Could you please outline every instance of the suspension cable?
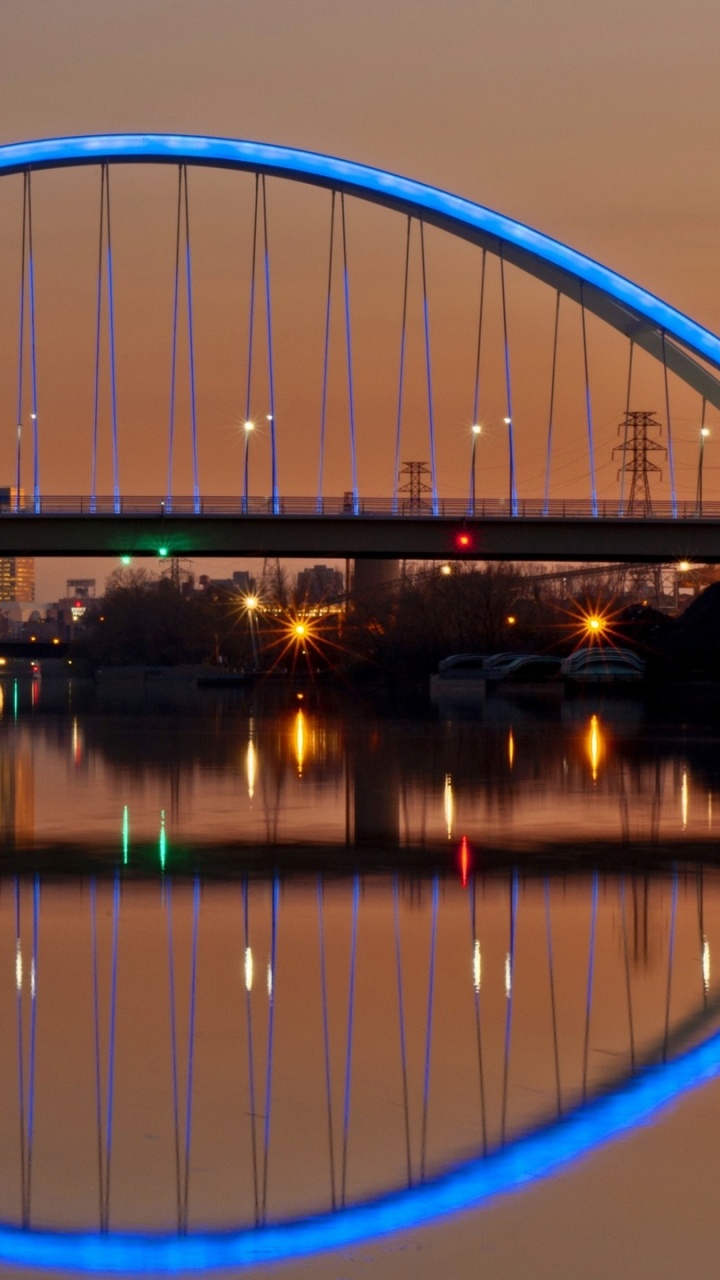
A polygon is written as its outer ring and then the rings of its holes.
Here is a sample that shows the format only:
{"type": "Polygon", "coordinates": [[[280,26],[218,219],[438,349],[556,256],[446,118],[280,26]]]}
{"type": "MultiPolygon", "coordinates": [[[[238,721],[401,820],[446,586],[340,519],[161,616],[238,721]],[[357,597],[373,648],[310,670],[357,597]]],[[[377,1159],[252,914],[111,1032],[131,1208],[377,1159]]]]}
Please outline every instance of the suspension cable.
{"type": "Polygon", "coordinates": [[[355,413],[351,332],[349,280],[344,192],[340,195],[341,211],[345,321],[346,350],[350,441],[353,513],[357,514],[359,510],[355,434],[355,413]]]}
{"type": "MultiPolygon", "coordinates": [[[[245,422],[251,422],[251,406],[253,354],[255,319],[256,279],[257,244],[259,193],[259,174],[255,173],[255,180],[253,223],[251,266],[248,335],[248,349],[246,391],[245,422]]],[[[247,485],[247,475],[245,475],[243,485],[243,509],[247,511],[248,495],[246,491],[247,485]]]]}
{"type": "Polygon", "coordinates": [[[188,345],[192,446],[194,511],[197,515],[200,511],[200,495],[198,465],[195,359],[193,309],[191,248],[187,165],[183,165],[184,183],[184,205],[186,264],[186,289],[188,332],[188,345]]]}
{"type": "Polygon", "coordinates": [[[96,327],[93,416],[91,470],[91,512],[96,510],[99,409],[102,318],[104,237],[105,192],[106,164],[101,164],[100,208],[96,308],[96,327]]]}
{"type": "Polygon", "coordinates": [[[332,282],[333,269],[336,192],[332,190],[331,199],[330,236],[328,266],[326,307],[321,408],[317,509],[318,514],[322,513],[324,461],[329,367],[329,353],[331,318],[332,282]]]}
{"type": "Polygon", "coordinates": [[[504,261],[503,250],[501,245],[499,258],[500,266],[501,296],[503,329],[506,403],[506,424],[508,428],[510,513],[513,517],[518,514],[515,468],[514,429],[514,424],[512,402],[512,392],[506,297],[504,261]]]}
{"type": "Polygon", "coordinates": [[[622,456],[623,464],[620,474],[620,515],[624,514],[625,465],[626,457],[630,408],[631,398],[633,363],[634,348],[635,344],[633,338],[630,338],[630,344],[628,374],[623,442],[622,456]]]}
{"type": "MultiPolygon", "coordinates": [[[[478,323],[472,419],[472,429],[479,428],[480,380],[483,324],[486,265],[486,250],[482,249],[482,256],[478,323]]],[[[475,505],[475,449],[473,436],[473,449],[471,457],[471,472],[469,486],[469,493],[468,512],[474,515],[475,505]]]]}
{"type": "Polygon", "coordinates": [[[266,1221],[268,1183],[269,1155],[271,1124],[273,1062],[274,1042],[276,968],[279,899],[279,881],[277,875],[273,879],[272,893],[270,969],[273,981],[269,985],[269,1003],[266,1066],[265,1095],[265,1112],[263,1142],[264,1146],[263,1159],[263,1178],[261,1211],[262,1221],[266,1221]]]}
{"type": "Polygon", "coordinates": [[[171,349],[171,376],[169,418],[167,486],[166,495],[166,509],[170,512],[172,504],[175,421],[177,366],[180,251],[181,228],[182,186],[183,165],[178,165],[178,183],[176,229],[175,261],[173,299],[172,344],[171,349]]]}
{"type": "Polygon", "coordinates": [[[426,374],[430,453],[432,511],[434,516],[439,513],[435,448],[434,409],[433,402],[429,314],[427,290],[424,230],[424,223],[420,218],[420,239],[423,295],[423,306],[426,374]]]}
{"type": "Polygon", "coordinates": [[[592,514],[595,518],[598,513],[594,455],[594,440],[589,371],[588,349],[586,323],[586,313],[584,301],[584,285],[580,283],[580,297],[582,328],[586,413],[588,440],[588,450],[590,473],[592,514]]]}
{"type": "Polygon", "coordinates": [[[318,876],[317,892],[319,945],[321,992],[325,1079],[326,1092],[329,1160],[331,1191],[331,1206],[334,1211],[336,1207],[335,1167],[332,1105],[332,1086],[329,1035],[329,1024],[327,990],[325,946],[324,923],[324,886],[322,876],[318,876]]]}
{"type": "Polygon", "coordinates": [[[359,895],[359,877],[355,874],[353,888],[350,963],[347,1028],[343,1123],[343,1136],[340,1205],[344,1208],[346,1195],[347,1159],[351,1093],[353,1035],[354,1027],[354,1003],[359,895]]]}
{"type": "Polygon", "coordinates": [[[430,955],[428,979],[425,1056],[424,1067],[420,1168],[420,1182],[425,1180],[429,1096],[431,1063],[433,1016],[434,1002],[435,970],[437,929],[439,894],[439,882],[436,874],[433,880],[430,955]]]}
{"type": "Polygon", "coordinates": [[[199,876],[195,876],[193,899],[193,925],[191,951],[191,970],[186,1088],[185,1138],[184,1160],[185,1164],[182,1209],[182,1230],[187,1233],[188,1225],[190,1170],[190,1154],[191,1150],[195,1031],[198,937],[200,898],[200,885],[199,876]]]}
{"type": "Polygon", "coordinates": [[[117,398],[116,369],[115,318],[111,230],[109,169],[106,165],[106,181],[105,185],[106,201],[108,306],[110,363],[113,478],[114,509],[116,513],[120,510],[117,398]]]}
{"type": "Polygon", "coordinates": [[[398,876],[394,875],[393,880],[394,919],[399,1032],[402,1076],[407,1182],[408,1187],[413,1186],[409,1109],[407,1062],[402,964],[399,905],[398,876]]]}
{"type": "Polygon", "coordinates": [[[408,215],[407,224],[403,295],[402,318],[398,383],[398,398],[396,424],[396,437],[395,464],[393,482],[393,513],[397,514],[400,464],[402,415],[404,384],[405,357],[407,328],[407,311],[412,218],[408,215]]]}
{"type": "Polygon", "coordinates": [[[678,516],[675,480],[673,442],[668,371],[666,355],[666,334],[663,329],[662,337],[663,369],[667,427],[667,453],[671,492],[671,506],[673,518],[678,516]]]}
{"type": "Polygon", "coordinates": [[[598,872],[593,875],[590,934],[588,956],[588,964],[586,988],[585,1021],[583,1049],[582,1102],[586,1102],[588,1076],[590,1027],[594,982],[595,953],[598,899],[598,872]]]}
{"type": "Polygon", "coordinates": [[[270,274],[266,187],[265,174],[262,174],[262,197],[264,244],[264,263],[268,366],[270,413],[271,462],[271,487],[273,514],[279,514],[276,439],[274,371],[270,274]]]}
{"type": "Polygon", "coordinates": [[[548,423],[546,463],[545,486],[543,514],[547,517],[549,509],[549,494],[554,416],[557,362],[560,305],[561,295],[558,288],[556,295],[551,382],[550,399],[548,423]]]}
{"type": "Polygon", "coordinates": [[[243,883],[243,901],[245,960],[245,990],[248,1048],[248,1091],[249,1089],[251,1150],[253,1173],[254,1205],[254,1214],[255,1226],[259,1225],[259,1187],[256,1130],[256,1105],[253,1032],[251,993],[251,982],[248,978],[248,971],[251,954],[249,924],[249,889],[246,877],[243,883]]]}
{"type": "Polygon", "coordinates": [[[18,368],[16,459],[16,484],[15,509],[19,512],[21,484],[21,454],[23,409],[24,365],[25,302],[26,280],[26,240],[29,173],[26,169],[23,173],[22,233],[21,256],[21,269],[19,313],[18,368]]]}
{"type": "Polygon", "coordinates": [[[40,509],[39,464],[39,439],[38,416],[36,328],[34,260],[32,221],[31,175],[27,170],[28,257],[28,275],[30,318],[31,358],[31,418],[33,425],[33,504],[36,514],[40,509]]]}

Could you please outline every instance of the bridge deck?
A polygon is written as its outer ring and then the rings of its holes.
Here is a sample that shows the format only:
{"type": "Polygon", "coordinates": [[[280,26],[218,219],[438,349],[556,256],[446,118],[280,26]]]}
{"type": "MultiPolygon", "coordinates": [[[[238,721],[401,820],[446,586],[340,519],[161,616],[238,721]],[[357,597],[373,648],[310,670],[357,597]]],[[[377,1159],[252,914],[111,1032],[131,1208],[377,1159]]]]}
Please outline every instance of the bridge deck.
{"type": "Polygon", "coordinates": [[[42,498],[37,507],[0,508],[0,555],[78,555],[289,556],[339,558],[478,559],[645,562],[663,563],[679,560],[720,563],[720,505],[707,503],[699,514],[696,504],[678,504],[675,515],[667,504],[655,504],[651,514],[620,514],[616,503],[598,503],[596,516],[586,501],[551,502],[545,515],[542,501],[520,501],[511,516],[508,503],[497,500],[477,502],[474,515],[468,513],[467,500],[439,501],[437,512],[384,500],[353,500],[324,498],[320,511],[314,498],[249,499],[246,512],[238,498],[173,499],[171,505],[159,498],[42,498]]]}

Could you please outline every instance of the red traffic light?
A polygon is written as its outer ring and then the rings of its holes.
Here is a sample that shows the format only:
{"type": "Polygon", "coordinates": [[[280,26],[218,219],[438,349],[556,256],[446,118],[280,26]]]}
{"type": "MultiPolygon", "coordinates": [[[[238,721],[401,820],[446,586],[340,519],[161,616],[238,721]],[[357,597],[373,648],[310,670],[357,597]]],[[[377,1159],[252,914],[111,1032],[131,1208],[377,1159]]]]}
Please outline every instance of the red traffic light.
{"type": "Polygon", "coordinates": [[[455,535],[455,544],[457,549],[467,551],[472,549],[472,536],[466,531],[462,531],[455,535]]]}

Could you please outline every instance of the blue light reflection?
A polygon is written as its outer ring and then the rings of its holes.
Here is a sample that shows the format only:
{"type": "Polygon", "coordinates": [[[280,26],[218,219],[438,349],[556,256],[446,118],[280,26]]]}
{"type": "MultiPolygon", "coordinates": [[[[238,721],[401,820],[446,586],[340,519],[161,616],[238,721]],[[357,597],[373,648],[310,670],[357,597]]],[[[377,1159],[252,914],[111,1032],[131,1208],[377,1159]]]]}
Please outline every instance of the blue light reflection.
{"type": "Polygon", "coordinates": [[[428,1225],[450,1214],[483,1205],[487,1200],[552,1174],[599,1145],[632,1130],[690,1090],[720,1074],[720,1033],[668,1064],[648,1069],[612,1094],[605,1095],[539,1131],[520,1138],[488,1156],[473,1159],[424,1184],[390,1194],[373,1201],[310,1218],[228,1232],[198,1233],[182,1236],[45,1232],[0,1225],[0,1259],[5,1262],[38,1267],[112,1272],[175,1271],[231,1267],[240,1268],[292,1259],[340,1248],[405,1229],[428,1225]]]}

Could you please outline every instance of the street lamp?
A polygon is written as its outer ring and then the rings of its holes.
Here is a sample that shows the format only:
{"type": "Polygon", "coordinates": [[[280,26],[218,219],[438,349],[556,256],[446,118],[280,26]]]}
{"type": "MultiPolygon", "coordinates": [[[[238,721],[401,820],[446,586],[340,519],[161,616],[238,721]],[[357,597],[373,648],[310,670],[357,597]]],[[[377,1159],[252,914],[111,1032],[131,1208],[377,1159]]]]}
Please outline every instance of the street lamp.
{"type": "Polygon", "coordinates": [[[477,441],[482,429],[480,424],[472,424],[471,431],[471,490],[470,511],[473,516],[475,515],[476,493],[476,451],[477,441]]]}
{"type": "Polygon", "coordinates": [[[249,446],[250,436],[255,427],[254,422],[249,419],[244,422],[244,468],[243,499],[242,508],[244,513],[247,513],[248,505],[249,460],[249,446]]]}
{"type": "Polygon", "coordinates": [[[701,426],[700,433],[698,470],[696,504],[696,515],[702,515],[703,492],[702,491],[702,478],[703,462],[705,441],[710,435],[710,429],[705,426],[701,426]]]}

